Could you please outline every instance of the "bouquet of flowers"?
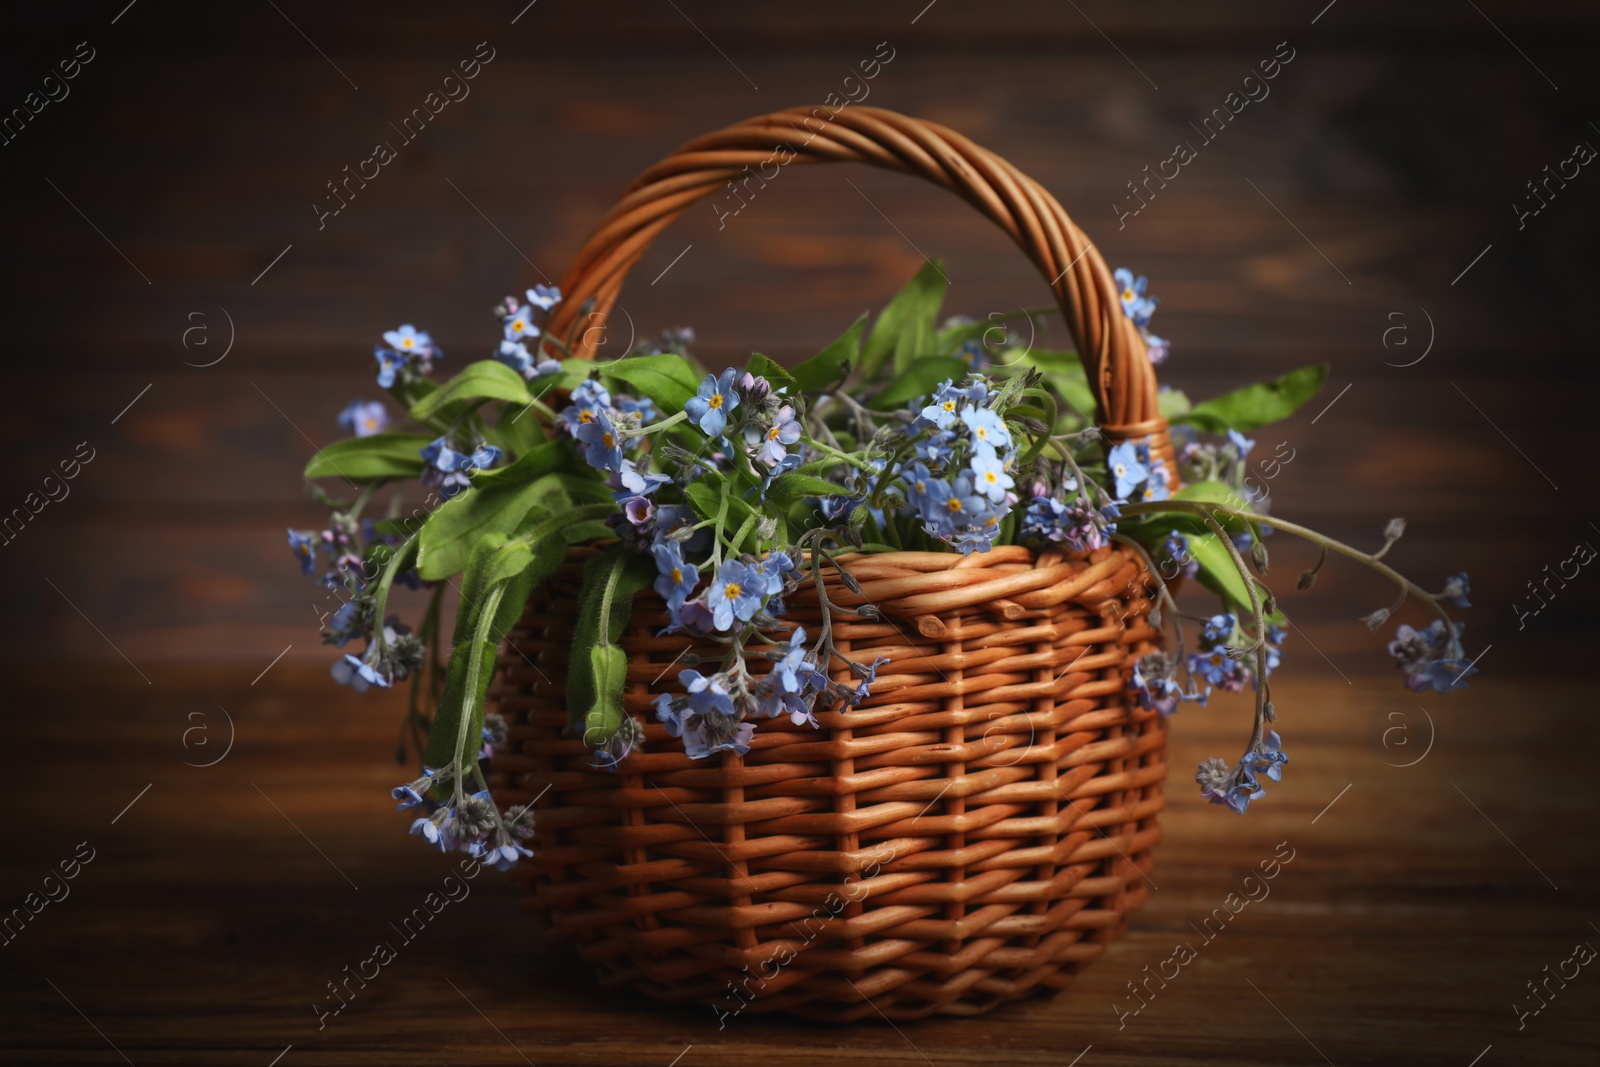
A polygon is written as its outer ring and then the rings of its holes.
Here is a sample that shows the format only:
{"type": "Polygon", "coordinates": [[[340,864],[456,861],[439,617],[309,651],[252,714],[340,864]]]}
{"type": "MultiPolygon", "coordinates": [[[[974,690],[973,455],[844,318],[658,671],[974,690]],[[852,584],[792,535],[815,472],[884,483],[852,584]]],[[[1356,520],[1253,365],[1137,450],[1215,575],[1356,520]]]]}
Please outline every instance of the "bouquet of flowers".
{"type": "MultiPolygon", "coordinates": [[[[880,617],[871,603],[845,608],[828,600],[824,572],[858,593],[847,558],[897,551],[972,553],[1010,544],[1086,555],[1113,540],[1138,551],[1175,651],[1144,654],[1127,677],[1130,698],[1165,715],[1222,691],[1255,690],[1254,726],[1242,757],[1204,761],[1195,777],[1208,800],[1242,814],[1289,762],[1277,733],[1269,679],[1281,660],[1285,619],[1267,583],[1267,534],[1290,533],[1321,547],[1321,558],[1297,583],[1307,590],[1331,552],[1362,562],[1396,583],[1399,600],[1363,620],[1376,631],[1409,596],[1437,616],[1426,630],[1401,625],[1389,647],[1412,690],[1454,691],[1475,671],[1446,605],[1467,605],[1464,573],[1428,593],[1381,562],[1406,525],[1393,519],[1370,554],[1268,514],[1266,487],[1250,476],[1251,432],[1291,414],[1321,387],[1327,368],[1310,367],[1200,403],[1163,388],[1160,411],[1174,426],[1174,453],[1164,458],[1146,440],[1107,444],[1093,420],[1094,397],[1076,354],[1022,343],[1019,329],[1045,312],[939,320],[945,277],[930,262],[868,326],[865,315],[816,356],[789,369],[758,353],[742,368],[705,369],[689,352],[693,331],[677,329],[608,363],[569,358],[573,340],[542,329],[561,292],[541,285],[494,308],[503,333],[490,355],[439,384],[430,375],[445,357],[427,333],[401,325],[376,348],[377,381],[406,415],[396,430],[382,401],[353,401],[338,418],[354,435],[320,451],[305,469],[313,494],[333,510],[325,531],[288,531],[293,553],[343,603],[325,616],[324,640],[345,650],[331,673],[358,691],[410,683],[405,731],[423,769],[393,797],[418,814],[410,830],[441,849],[461,849],[504,869],[526,854],[532,815],[525,804],[502,812],[490,797],[480,762],[505,741],[505,724],[483,710],[498,647],[533,591],[552,576],[574,545],[589,545],[567,682],[570,727],[591,747],[595,766],[614,769],[640,744],[644,726],[623,710],[627,658],[618,642],[637,592],[651,585],[668,607],[660,625],[720,650],[715,657],[687,653],[654,700],[654,713],[692,758],[745,751],[763,718],[815,725],[818,709],[851,709],[870,693],[885,660],[860,661],[833,644],[834,614],[880,617]],[[803,582],[814,586],[823,609],[817,633],[785,620],[785,602],[803,582]],[[1220,598],[1217,612],[1195,617],[1179,611],[1171,587],[1192,577],[1220,598]],[[419,623],[412,629],[387,609],[395,584],[429,591],[419,623]],[[445,590],[459,597],[448,655],[444,652],[445,590]],[[344,483],[354,496],[336,500],[316,480],[344,483]],[[1197,630],[1197,649],[1185,652],[1185,623],[1197,630]]],[[[1157,304],[1143,277],[1116,271],[1122,306],[1158,363],[1170,347],[1147,328],[1157,304]]]]}

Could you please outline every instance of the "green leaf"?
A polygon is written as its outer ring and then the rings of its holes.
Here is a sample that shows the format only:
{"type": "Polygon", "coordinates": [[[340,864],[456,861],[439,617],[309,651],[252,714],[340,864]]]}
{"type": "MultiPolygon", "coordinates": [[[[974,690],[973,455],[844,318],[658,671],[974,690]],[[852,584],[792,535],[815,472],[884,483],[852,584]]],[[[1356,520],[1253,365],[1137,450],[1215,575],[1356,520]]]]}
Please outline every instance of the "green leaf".
{"type": "Polygon", "coordinates": [[[628,661],[627,655],[621,647],[614,645],[596,645],[589,649],[590,668],[594,697],[593,702],[586,711],[584,736],[591,744],[608,738],[620,726],[625,713],[623,701],[628,661]]]}
{"type": "Polygon", "coordinates": [[[692,368],[679,356],[674,354],[631,357],[594,365],[603,375],[628,384],[636,392],[656,402],[666,414],[674,414],[681,410],[685,402],[697,392],[700,382],[692,368]]]}
{"type": "Polygon", "coordinates": [[[789,371],[761,353],[753,353],[747,365],[747,370],[754,375],[766,378],[772,385],[773,389],[787,388],[792,396],[800,391],[798,384],[789,371]]]}
{"type": "Polygon", "coordinates": [[[520,458],[538,446],[548,442],[549,438],[537,414],[533,413],[531,408],[515,408],[508,406],[492,430],[486,429],[485,434],[489,441],[516,457],[520,458]]]}
{"type": "Polygon", "coordinates": [[[816,356],[801,363],[792,370],[791,374],[799,389],[806,391],[825,390],[849,374],[860,360],[862,336],[868,316],[864,312],[846,332],[827,346],[816,356]]]}
{"type": "Polygon", "coordinates": [[[997,358],[996,364],[1031,367],[1044,376],[1047,385],[1064,398],[1070,411],[1083,420],[1093,422],[1097,402],[1076,351],[1033,349],[1013,355],[1008,349],[997,358]]]}
{"type": "Polygon", "coordinates": [[[616,644],[630,616],[635,595],[655,578],[656,568],[647,558],[615,546],[593,557],[585,564],[573,640],[573,654],[570,658],[567,691],[569,721],[574,724],[582,723],[595,705],[597,694],[594,664],[590,651],[602,644],[616,644]],[[610,619],[601,620],[601,609],[608,582],[613,582],[610,619]]]}
{"type": "Polygon", "coordinates": [[[895,374],[903,373],[915,357],[934,353],[937,340],[936,318],[948,283],[937,260],[931,260],[902,288],[878,316],[869,339],[862,352],[860,366],[866,380],[873,380],[892,353],[895,374]]]}
{"type": "Polygon", "coordinates": [[[537,481],[518,484],[475,485],[463,491],[432,513],[422,528],[419,540],[418,573],[425,580],[438,580],[461,571],[466,565],[475,546],[484,536],[495,533],[507,534],[517,528],[538,498],[540,486],[537,481]]]}
{"type": "Polygon", "coordinates": [[[472,485],[477,488],[498,488],[525,484],[537,481],[554,472],[574,472],[582,469],[569,442],[563,441],[548,441],[529,450],[514,462],[504,467],[475,471],[471,476],[472,485]]]}
{"type": "Polygon", "coordinates": [[[346,439],[332,443],[318,452],[305,467],[304,475],[307,479],[332,476],[343,477],[358,485],[384,479],[418,477],[426,466],[419,452],[434,439],[425,435],[391,432],[346,439]]]}
{"type": "Polygon", "coordinates": [[[492,360],[482,360],[469,365],[434,391],[416,402],[410,410],[411,417],[419,421],[426,421],[446,407],[456,402],[488,399],[506,401],[520,405],[530,404],[534,400],[521,375],[505,364],[492,360]]]}
{"type": "Polygon", "coordinates": [[[1158,392],[1158,410],[1161,416],[1170,420],[1189,411],[1193,405],[1185,393],[1175,388],[1161,388],[1158,392]]]}
{"type": "Polygon", "coordinates": [[[849,496],[850,491],[835,482],[798,472],[790,472],[777,477],[768,490],[767,497],[785,510],[808,497],[837,496],[849,496]]]}
{"type": "Polygon", "coordinates": [[[1202,583],[1229,601],[1236,612],[1248,616],[1250,611],[1250,596],[1244,580],[1235,566],[1231,555],[1214,533],[1207,530],[1203,533],[1185,532],[1191,553],[1200,566],[1199,576],[1202,583]]]}
{"type": "Polygon", "coordinates": [[[471,639],[457,645],[451,655],[447,671],[445,688],[430,730],[424,758],[425,765],[431,767],[445,767],[453,765],[455,748],[463,706],[467,698],[467,683],[474,658],[478,666],[478,683],[471,699],[475,721],[468,734],[468,753],[475,751],[471,729],[481,729],[483,703],[494,672],[493,667],[496,644],[488,641],[480,642],[471,639]]]}
{"type": "Polygon", "coordinates": [[[1231,428],[1242,433],[1288,417],[1319,390],[1327,377],[1328,365],[1320,364],[1300,368],[1271,381],[1248,386],[1197,405],[1172,421],[1191,425],[1206,432],[1221,433],[1231,428]]]}
{"type": "Polygon", "coordinates": [[[915,361],[871,401],[869,406],[880,411],[898,407],[920,396],[931,394],[936,387],[949,378],[960,382],[971,369],[964,361],[953,357],[941,356],[926,356],[915,361]]]}

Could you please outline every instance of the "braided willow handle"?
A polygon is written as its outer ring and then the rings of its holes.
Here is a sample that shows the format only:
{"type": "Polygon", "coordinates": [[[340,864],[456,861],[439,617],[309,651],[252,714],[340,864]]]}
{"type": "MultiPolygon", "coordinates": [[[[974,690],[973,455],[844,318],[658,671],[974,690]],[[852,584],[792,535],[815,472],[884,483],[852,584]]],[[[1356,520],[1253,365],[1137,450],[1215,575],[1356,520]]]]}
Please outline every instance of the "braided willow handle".
{"type": "Polygon", "coordinates": [[[1097,402],[1097,421],[1110,441],[1149,437],[1154,455],[1165,462],[1176,487],[1176,473],[1166,421],[1158,414],[1156,378],[1137,330],[1121,311],[1120,298],[1104,260],[1048,191],[1003,159],[946,127],[883,109],[866,107],[792,109],[749,119],[689,142],[639,176],[596,228],[560,282],[565,299],[554,312],[547,332],[556,337],[570,334],[581,314],[588,318],[573,354],[590,359],[625,277],[656,236],[693,203],[768,165],[846,161],[865,163],[922,177],[961,195],[1011,236],[1048,280],[1082,359],[1097,402]],[[581,307],[591,297],[595,302],[586,314],[581,307]]]}

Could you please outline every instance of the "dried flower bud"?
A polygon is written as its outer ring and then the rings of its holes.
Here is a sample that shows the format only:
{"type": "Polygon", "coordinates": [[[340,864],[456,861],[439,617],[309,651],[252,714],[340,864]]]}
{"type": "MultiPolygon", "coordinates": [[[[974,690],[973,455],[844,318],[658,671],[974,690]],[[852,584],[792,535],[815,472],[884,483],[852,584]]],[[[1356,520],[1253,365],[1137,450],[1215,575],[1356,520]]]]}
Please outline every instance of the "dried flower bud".
{"type": "Polygon", "coordinates": [[[1404,533],[1406,526],[1406,519],[1397,517],[1389,520],[1384,529],[1383,534],[1386,541],[1392,542],[1398,540],[1404,533]]]}
{"type": "Polygon", "coordinates": [[[874,620],[882,619],[883,615],[876,605],[868,603],[862,605],[856,609],[856,613],[859,617],[874,620]]]}
{"type": "Polygon", "coordinates": [[[1264,599],[1262,609],[1264,614],[1269,616],[1275,613],[1277,605],[1274,594],[1268,593],[1264,599]]]}
{"type": "Polygon", "coordinates": [[[847,571],[840,569],[838,573],[841,581],[850,592],[857,595],[862,595],[862,588],[859,581],[847,571]]]}
{"type": "Polygon", "coordinates": [[[1318,571],[1314,568],[1306,571],[1301,574],[1297,582],[1297,591],[1303,591],[1309,590],[1314,584],[1318,571]]]}
{"type": "Polygon", "coordinates": [[[1250,551],[1251,561],[1258,573],[1264,576],[1268,570],[1268,555],[1263,541],[1259,538],[1252,540],[1250,551]]]}
{"type": "Polygon", "coordinates": [[[1263,709],[1263,715],[1266,722],[1271,723],[1276,721],[1275,707],[1272,701],[1269,700],[1265,702],[1263,709]]]}
{"type": "Polygon", "coordinates": [[[1386,608],[1381,608],[1366,616],[1362,617],[1361,621],[1367,626],[1370,631],[1376,631],[1390,618],[1390,610],[1386,608]]]}

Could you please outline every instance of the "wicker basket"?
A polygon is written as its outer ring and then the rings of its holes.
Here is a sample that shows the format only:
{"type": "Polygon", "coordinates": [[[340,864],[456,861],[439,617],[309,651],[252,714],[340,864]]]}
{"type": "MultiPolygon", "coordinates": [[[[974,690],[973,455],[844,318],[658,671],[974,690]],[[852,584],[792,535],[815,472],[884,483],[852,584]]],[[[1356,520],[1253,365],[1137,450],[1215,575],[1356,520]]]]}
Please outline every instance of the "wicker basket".
{"type": "MultiPolygon", "coordinates": [[[[582,559],[590,550],[575,548],[565,568],[533,597],[508,642],[490,698],[511,724],[508,749],[493,760],[491,785],[502,804],[539,799],[535,858],[514,871],[550,937],[573,943],[607,986],[633,987],[658,1000],[710,1004],[720,1013],[783,1011],[830,1021],[977,1014],[1031,992],[1059,989],[1125,929],[1128,914],[1144,901],[1166,769],[1163,721],[1127,701],[1126,669],[1161,638],[1148,624],[1149,592],[1137,554],[1115,545],[1084,556],[1001,547],[980,555],[904,552],[847,558],[859,597],[830,577],[829,598],[841,604],[875,603],[883,620],[834,619],[836,640],[857,659],[888,656],[870,697],[857,710],[819,714],[820,730],[763,720],[747,755],[692,761],[651,714],[652,692],[670,683],[691,638],[659,635],[667,609],[650,589],[638,596],[623,644],[629,656],[626,710],[647,723],[645,744],[613,774],[591,768],[585,746],[566,729],[565,678],[582,559]]],[[[1123,315],[1105,263],[1047,192],[1005,162],[948,129],[879,109],[847,108],[823,122],[827,109],[798,109],[750,120],[690,143],[642,175],[600,225],[561,284],[566,297],[549,329],[563,336],[593,297],[591,323],[603,323],[627,272],[655,235],[691,204],[785,149],[796,163],[850,160],[920,175],[962,195],[1012,235],[1050,281],[1098,394],[1100,423],[1109,441],[1146,437],[1171,471],[1171,448],[1144,345],[1123,315]]],[[[811,628],[819,622],[815,593],[803,585],[787,616],[811,628]]]]}

